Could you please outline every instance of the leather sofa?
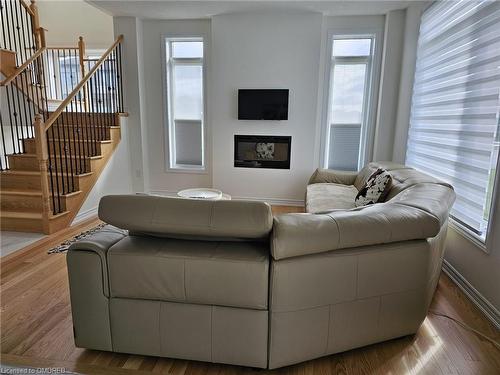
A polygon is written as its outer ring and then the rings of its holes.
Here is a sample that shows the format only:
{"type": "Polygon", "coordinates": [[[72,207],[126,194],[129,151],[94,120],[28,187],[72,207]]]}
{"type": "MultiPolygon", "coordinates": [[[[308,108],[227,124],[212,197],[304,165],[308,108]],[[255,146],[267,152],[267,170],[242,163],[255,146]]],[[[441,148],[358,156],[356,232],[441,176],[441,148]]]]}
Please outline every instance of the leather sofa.
{"type": "Polygon", "coordinates": [[[110,225],[71,246],[67,255],[75,344],[83,348],[205,361],[271,369],[415,333],[425,317],[439,278],[449,211],[455,197],[450,186],[413,169],[392,163],[371,163],[360,172],[317,170],[309,182],[306,195],[306,212],[273,216],[269,205],[263,202],[241,201],[204,201],[152,196],[124,195],[103,197],[99,206],[99,218],[110,225]],[[356,208],[349,204],[352,196],[379,166],[389,171],[394,181],[385,202],[356,208]]]}

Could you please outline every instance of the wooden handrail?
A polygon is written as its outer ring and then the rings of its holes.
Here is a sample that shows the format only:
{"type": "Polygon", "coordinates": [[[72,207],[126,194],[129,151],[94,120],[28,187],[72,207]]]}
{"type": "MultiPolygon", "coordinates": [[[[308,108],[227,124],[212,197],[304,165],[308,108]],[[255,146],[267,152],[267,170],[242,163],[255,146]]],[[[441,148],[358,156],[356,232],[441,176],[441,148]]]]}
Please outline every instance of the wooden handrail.
{"type": "Polygon", "coordinates": [[[29,5],[28,5],[23,1],[25,0],[19,0],[21,4],[25,9],[31,16],[34,16],[34,14],[29,5]]]}
{"type": "Polygon", "coordinates": [[[70,103],[72,99],[76,96],[89,79],[94,75],[97,70],[111,53],[117,45],[121,43],[123,39],[123,35],[120,35],[116,40],[106,51],[99,60],[85,76],[75,87],[73,90],[45,122],[45,132],[49,129],[59,116],[70,103]]]}
{"type": "Polygon", "coordinates": [[[43,53],[46,49],[47,48],[43,47],[39,49],[33,55],[18,68],[16,70],[13,74],[8,77],[1,82],[0,81],[0,86],[5,86],[15,79],[18,75],[22,73],[31,63],[43,53]]]}
{"type": "Polygon", "coordinates": [[[51,46],[46,48],[49,50],[53,50],[64,49],[68,49],[77,50],[80,48],[76,47],[63,47],[59,46],[53,47],[55,46],[51,46]]]}

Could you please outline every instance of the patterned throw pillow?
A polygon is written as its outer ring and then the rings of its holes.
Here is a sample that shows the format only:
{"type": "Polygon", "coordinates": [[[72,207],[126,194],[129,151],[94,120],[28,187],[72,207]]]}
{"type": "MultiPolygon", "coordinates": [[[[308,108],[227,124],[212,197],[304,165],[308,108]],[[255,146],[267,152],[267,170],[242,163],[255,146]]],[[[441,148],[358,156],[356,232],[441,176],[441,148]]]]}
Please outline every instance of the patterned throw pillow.
{"type": "Polygon", "coordinates": [[[369,177],[364,186],[358,193],[355,199],[355,203],[356,207],[358,207],[373,204],[383,200],[389,191],[392,179],[391,175],[387,171],[383,169],[378,169],[369,177]]]}

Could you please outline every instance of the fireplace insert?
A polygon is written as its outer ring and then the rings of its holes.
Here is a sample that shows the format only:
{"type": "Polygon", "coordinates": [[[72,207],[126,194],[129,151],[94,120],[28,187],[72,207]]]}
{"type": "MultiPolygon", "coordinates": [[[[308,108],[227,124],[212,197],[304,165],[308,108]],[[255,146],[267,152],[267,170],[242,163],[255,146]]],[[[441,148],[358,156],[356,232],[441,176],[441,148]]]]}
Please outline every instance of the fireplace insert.
{"type": "Polygon", "coordinates": [[[290,169],[291,141],[291,136],[286,136],[249,135],[234,135],[234,167],[257,168],[286,169],[290,169]]]}

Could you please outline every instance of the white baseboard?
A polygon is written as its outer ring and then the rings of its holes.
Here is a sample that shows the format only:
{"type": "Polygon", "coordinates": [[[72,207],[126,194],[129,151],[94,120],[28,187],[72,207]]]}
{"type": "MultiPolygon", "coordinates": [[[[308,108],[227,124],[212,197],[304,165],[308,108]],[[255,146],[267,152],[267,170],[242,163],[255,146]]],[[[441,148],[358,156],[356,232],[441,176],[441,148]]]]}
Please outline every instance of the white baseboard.
{"type": "MultiPolygon", "coordinates": [[[[304,206],[304,200],[286,199],[268,198],[246,197],[233,196],[232,199],[246,200],[255,201],[261,201],[266,202],[272,205],[296,206],[300,207],[304,206]]],[[[177,191],[159,190],[151,190],[149,194],[154,194],[173,197],[177,196],[177,191]]]]}
{"type": "Polygon", "coordinates": [[[444,259],[442,269],[450,278],[466,295],[485,315],[499,330],[500,328],[500,312],[478,291],[448,262],[444,259]]]}
{"type": "Polygon", "coordinates": [[[98,206],[97,206],[83,212],[79,212],[76,216],[72,223],[72,225],[77,224],[81,222],[91,218],[97,216],[98,212],[98,206]]]}

